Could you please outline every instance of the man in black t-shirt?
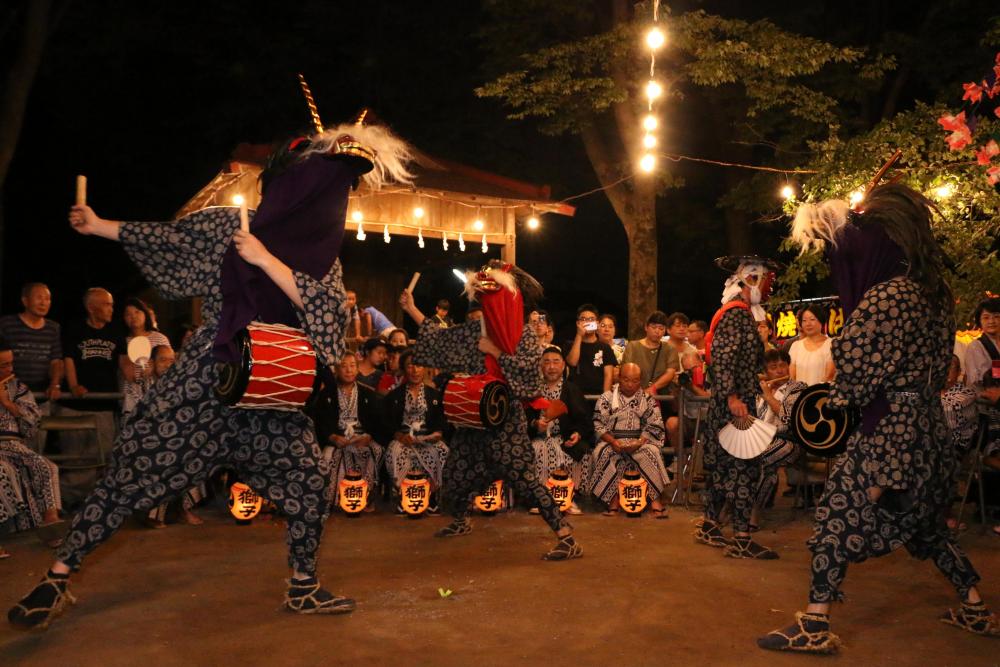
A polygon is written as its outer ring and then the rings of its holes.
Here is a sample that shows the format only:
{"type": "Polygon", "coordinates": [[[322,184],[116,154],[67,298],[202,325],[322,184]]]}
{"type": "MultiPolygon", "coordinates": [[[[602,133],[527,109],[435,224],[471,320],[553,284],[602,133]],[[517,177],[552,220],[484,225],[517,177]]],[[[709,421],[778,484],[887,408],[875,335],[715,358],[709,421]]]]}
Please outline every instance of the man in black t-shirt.
{"type": "Polygon", "coordinates": [[[588,395],[599,395],[610,390],[613,382],[613,369],[618,363],[611,347],[606,343],[599,341],[597,335],[597,308],[590,304],[584,304],[578,308],[576,324],[577,332],[575,338],[565,347],[565,356],[572,380],[588,395]]]}

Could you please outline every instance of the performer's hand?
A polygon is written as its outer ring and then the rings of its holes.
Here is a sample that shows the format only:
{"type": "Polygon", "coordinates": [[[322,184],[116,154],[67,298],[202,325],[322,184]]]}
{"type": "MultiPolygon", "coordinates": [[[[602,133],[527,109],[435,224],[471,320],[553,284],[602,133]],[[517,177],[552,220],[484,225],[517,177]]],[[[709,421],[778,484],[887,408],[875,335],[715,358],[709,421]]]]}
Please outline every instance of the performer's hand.
{"type": "Polygon", "coordinates": [[[346,437],[335,434],[331,434],[329,438],[330,442],[334,444],[337,448],[342,448],[346,447],[350,443],[346,437]]]}
{"type": "Polygon", "coordinates": [[[253,234],[239,229],[234,235],[233,240],[239,254],[245,261],[254,266],[262,267],[273,257],[264,245],[253,234]]]}
{"type": "Polygon", "coordinates": [[[539,417],[536,421],[536,425],[538,433],[546,432],[549,422],[543,417],[539,417]]]}
{"type": "Polygon", "coordinates": [[[415,437],[409,434],[405,434],[398,438],[398,441],[405,446],[412,447],[415,443],[415,437]]]}
{"type": "Polygon", "coordinates": [[[502,354],[502,350],[487,336],[484,336],[479,339],[478,349],[485,354],[491,355],[497,358],[502,354]]]}
{"type": "Polygon", "coordinates": [[[728,396],[728,406],[733,416],[737,418],[742,418],[748,416],[748,409],[745,403],[735,395],[728,396]]]}
{"type": "Polygon", "coordinates": [[[351,439],[350,444],[358,447],[362,447],[369,446],[372,441],[372,436],[365,434],[367,435],[358,435],[351,439]]]}
{"type": "Polygon", "coordinates": [[[575,432],[571,436],[564,441],[563,446],[569,448],[575,446],[580,440],[580,434],[575,432]]]}
{"type": "Polygon", "coordinates": [[[84,205],[71,207],[68,218],[73,229],[79,233],[85,235],[90,235],[97,234],[102,222],[103,222],[96,214],[91,207],[84,205]]]}
{"type": "Polygon", "coordinates": [[[78,384],[70,388],[71,393],[75,398],[80,398],[87,394],[88,392],[87,388],[82,385],[78,384]]]}
{"type": "Polygon", "coordinates": [[[767,381],[763,380],[759,382],[762,390],[762,391],[766,399],[773,398],[773,390],[770,384],[767,381]]]}
{"type": "Polygon", "coordinates": [[[399,298],[399,304],[402,309],[406,312],[411,307],[413,303],[412,296],[407,290],[403,290],[399,298]]]}

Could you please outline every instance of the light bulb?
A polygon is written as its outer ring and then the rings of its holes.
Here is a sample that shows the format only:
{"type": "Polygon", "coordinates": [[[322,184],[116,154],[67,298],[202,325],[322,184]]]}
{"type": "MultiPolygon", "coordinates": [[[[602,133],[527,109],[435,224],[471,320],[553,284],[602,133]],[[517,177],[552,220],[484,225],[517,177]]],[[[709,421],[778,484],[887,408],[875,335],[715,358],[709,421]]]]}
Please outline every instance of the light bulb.
{"type": "Polygon", "coordinates": [[[645,90],[647,97],[651,100],[658,99],[656,98],[660,97],[663,91],[662,87],[659,83],[654,80],[650,80],[647,84],[645,90]]]}
{"type": "Polygon", "coordinates": [[[442,244],[443,250],[447,251],[449,247],[448,244],[446,231],[442,235],[442,244]]]}
{"type": "Polygon", "coordinates": [[[388,225],[385,225],[384,228],[383,234],[383,238],[384,242],[388,244],[391,240],[388,228],[388,225]]]}
{"type": "Polygon", "coordinates": [[[786,200],[791,200],[795,195],[795,191],[793,187],[789,185],[785,185],[781,190],[781,196],[786,200]]]}
{"type": "Polygon", "coordinates": [[[241,206],[245,202],[245,198],[240,194],[236,194],[232,196],[232,203],[237,206],[241,206]]]}
{"type": "Polygon", "coordinates": [[[851,206],[853,206],[861,202],[864,198],[864,192],[860,189],[852,192],[849,197],[849,201],[851,206]]]}
{"type": "Polygon", "coordinates": [[[647,149],[652,149],[656,147],[657,143],[657,139],[654,135],[650,134],[646,134],[643,139],[643,146],[647,149]]]}
{"type": "Polygon", "coordinates": [[[658,126],[658,122],[656,117],[651,114],[644,117],[643,122],[643,127],[647,132],[651,132],[656,130],[658,126]]]}
{"type": "Polygon", "coordinates": [[[945,199],[950,198],[954,194],[955,190],[955,186],[952,184],[945,184],[934,189],[934,193],[937,197],[941,199],[945,199]]]}
{"type": "Polygon", "coordinates": [[[485,233],[482,237],[482,242],[481,246],[483,254],[488,252],[488,245],[487,243],[486,236],[485,233]]]}
{"type": "Polygon", "coordinates": [[[656,161],[655,157],[651,154],[646,153],[641,159],[640,162],[640,166],[643,171],[648,173],[653,171],[656,165],[656,161]]]}
{"type": "Polygon", "coordinates": [[[363,219],[363,215],[361,211],[359,210],[355,210],[352,214],[352,219],[356,222],[360,223],[363,219]]]}
{"type": "Polygon", "coordinates": [[[532,215],[527,221],[528,228],[534,230],[538,228],[540,224],[539,220],[536,216],[532,215]]]}
{"type": "Polygon", "coordinates": [[[466,248],[465,247],[464,239],[462,233],[459,233],[458,238],[459,249],[464,252],[466,248]]]}
{"type": "Polygon", "coordinates": [[[665,35],[659,28],[655,27],[650,29],[646,36],[646,42],[649,47],[654,50],[658,49],[665,43],[665,35]]]}
{"type": "Polygon", "coordinates": [[[363,223],[362,225],[359,221],[356,238],[361,241],[365,240],[366,236],[363,227],[363,223]]]}
{"type": "Polygon", "coordinates": [[[473,223],[473,229],[476,231],[482,231],[484,228],[484,222],[480,219],[476,219],[473,223]]]}
{"type": "Polygon", "coordinates": [[[422,249],[425,247],[425,243],[424,239],[422,235],[422,231],[418,229],[418,247],[422,249]]]}
{"type": "Polygon", "coordinates": [[[416,206],[413,211],[413,217],[418,220],[422,219],[424,217],[425,213],[424,209],[420,206],[416,206]]]}

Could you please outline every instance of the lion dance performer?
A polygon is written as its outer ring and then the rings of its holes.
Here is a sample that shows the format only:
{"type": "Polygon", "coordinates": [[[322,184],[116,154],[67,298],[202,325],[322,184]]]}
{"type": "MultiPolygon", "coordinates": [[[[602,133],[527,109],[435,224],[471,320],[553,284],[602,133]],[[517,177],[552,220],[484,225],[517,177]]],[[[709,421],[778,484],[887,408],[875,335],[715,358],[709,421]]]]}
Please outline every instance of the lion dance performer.
{"type": "Polygon", "coordinates": [[[724,450],[717,435],[733,418],[758,417],[758,398],[761,392],[758,374],[764,363],[764,347],[757,330],[757,322],[767,317],[761,305],[768,300],[778,263],[756,256],[732,256],[718,259],[716,265],[732,274],[726,281],[722,297],[722,306],[713,318],[706,341],[706,355],[712,378],[712,391],[706,425],[704,466],[711,471],[710,483],[704,517],[695,535],[697,542],[725,549],[725,554],[731,558],[778,559],[777,553],[751,539],[750,526],[754,497],[762,475],[760,458],[740,459],[724,450]],[[731,509],[734,532],[732,543],[724,538],[720,525],[720,518],[726,505],[731,509]]]}
{"type": "Polygon", "coordinates": [[[421,365],[438,368],[447,373],[476,375],[487,374],[505,380],[513,399],[506,420],[495,428],[482,429],[459,426],[449,444],[450,448],[443,475],[444,504],[455,520],[435,534],[439,537],[462,536],[472,531],[469,508],[476,495],[483,492],[494,480],[501,479],[512,485],[517,495],[536,504],[542,517],[559,538],[556,546],[542,556],[547,560],[563,560],[581,557],[583,552],[549,492],[536,477],[534,455],[522,400],[536,399],[541,393],[540,359],[542,352],[533,328],[524,324],[524,300],[535,301],[541,296],[541,286],[527,273],[512,265],[494,260],[477,273],[467,272],[467,294],[481,304],[485,323],[474,321],[444,329],[424,317],[415,306],[409,293],[404,291],[400,304],[420,324],[414,358],[421,365]]]}
{"type": "Polygon", "coordinates": [[[951,362],[954,337],[953,296],[943,276],[945,258],[932,233],[930,223],[934,205],[922,195],[902,185],[890,184],[873,188],[861,202],[862,210],[851,210],[845,201],[833,200],[800,206],[793,225],[792,237],[805,250],[824,248],[844,311],[851,313],[832,349],[837,373],[826,403],[835,409],[861,409],[861,425],[846,443],[846,451],[834,460],[824,493],[817,506],[814,533],[808,544],[812,554],[812,578],[807,611],[796,613],[794,623],[758,639],[758,646],[767,649],[827,653],[836,652],[840,640],[830,632],[829,604],[844,599],[840,589],[850,565],[903,548],[918,559],[931,559],[958,592],[962,606],[946,612],[940,620],[976,634],[1000,637],[1000,627],[977,593],[979,577],[968,558],[950,537],[946,525],[954,458],[939,396],[951,362]]]}
{"type": "Polygon", "coordinates": [[[339,256],[350,189],[362,175],[371,187],[379,187],[384,179],[407,180],[408,146],[383,128],[344,125],[289,142],[272,156],[262,174],[262,200],[247,231],[241,230],[238,208],[210,207],[169,223],[119,222],[101,219],[87,206],[73,206],[68,217],[75,231],[119,241],[146,278],[168,299],[202,297],[202,324],[176,363],[123,421],[108,471],[77,512],[51,571],[8,614],[9,621],[17,627],[43,627],[73,599],[68,586],[69,572],[77,570],[86,555],[111,537],[133,511],[146,512],[206,479],[216,467],[231,466],[252,489],[276,504],[286,516],[290,566],[293,572],[283,607],[298,613],[341,613],[353,610],[354,600],[329,594],[316,579],[316,555],[328,510],[326,494],[328,476],[317,445],[312,421],[302,411],[252,410],[225,406],[216,394],[221,362],[239,362],[234,337],[253,320],[302,328],[316,352],[318,365],[331,366],[344,351],[345,297],[339,256]]]}

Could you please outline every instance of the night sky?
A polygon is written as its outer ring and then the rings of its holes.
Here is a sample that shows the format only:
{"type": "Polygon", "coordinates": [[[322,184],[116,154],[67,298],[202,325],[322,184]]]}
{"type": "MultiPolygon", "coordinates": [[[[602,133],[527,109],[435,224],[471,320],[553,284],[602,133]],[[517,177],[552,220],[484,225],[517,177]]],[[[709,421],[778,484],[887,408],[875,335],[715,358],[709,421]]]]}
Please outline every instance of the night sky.
{"type": "MultiPolygon", "coordinates": [[[[351,117],[361,106],[369,106],[398,133],[426,153],[519,179],[551,186],[557,200],[599,186],[576,136],[542,136],[533,123],[508,121],[498,100],[476,98],[472,89],[490,79],[479,32],[485,17],[479,2],[426,0],[419,2],[237,2],[232,0],[160,3],[96,0],[57,3],[60,13],[31,92],[24,127],[4,191],[3,312],[18,309],[18,286],[28,280],[43,280],[54,289],[53,317],[61,321],[82,315],[78,297],[90,285],[110,288],[119,300],[146,288],[138,273],[113,243],[72,234],[65,220],[77,172],[89,175],[89,202],[101,216],[116,219],[166,220],[216,173],[238,142],[276,142],[308,129],[308,119],[295,76],[300,70],[309,79],[326,125],[351,117]]],[[[580,198],[576,218],[547,215],[537,233],[519,227],[518,263],[542,280],[558,324],[568,326],[574,307],[585,300],[625,317],[627,253],[625,234],[603,195],[580,198]]],[[[707,320],[716,307],[723,277],[710,262],[727,250],[718,202],[729,186],[719,168],[680,163],[667,166],[687,182],[660,199],[660,308],[707,320]]],[[[916,34],[928,16],[921,3],[892,3],[804,3],[789,17],[786,2],[670,2],[675,13],[697,6],[726,16],[769,17],[781,26],[842,44],[869,44],[905,52],[898,35],[916,34]]],[[[665,109],[671,150],[725,159],[711,140],[718,117],[711,98],[692,90],[665,109]]],[[[967,15],[964,28],[928,45],[921,59],[945,61],[968,56],[953,44],[977,41],[984,30],[979,18],[967,15]]],[[[932,100],[952,82],[945,75],[908,79],[903,108],[916,99],[932,100]]],[[[774,252],[787,220],[752,226],[753,242],[763,252],[774,252]]],[[[0,56],[9,57],[17,28],[18,1],[2,13],[15,18],[0,44],[0,56]]],[[[444,278],[431,289],[457,300],[458,284],[444,278]]],[[[456,265],[468,265],[481,259],[453,251],[456,265]]],[[[977,4],[956,2],[962,12],[977,4]]]]}

